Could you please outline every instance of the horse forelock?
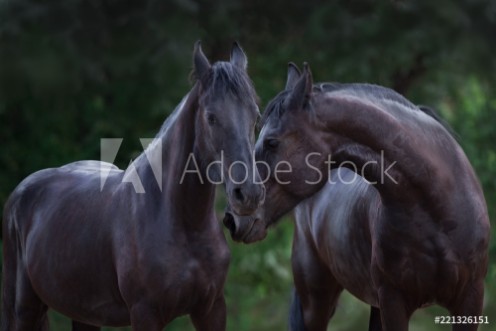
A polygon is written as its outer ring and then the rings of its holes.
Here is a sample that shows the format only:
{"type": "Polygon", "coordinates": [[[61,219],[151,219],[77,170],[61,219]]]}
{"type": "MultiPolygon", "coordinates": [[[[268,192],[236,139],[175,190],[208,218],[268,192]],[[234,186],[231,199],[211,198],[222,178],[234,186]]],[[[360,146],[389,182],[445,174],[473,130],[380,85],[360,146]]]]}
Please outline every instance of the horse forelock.
{"type": "Polygon", "coordinates": [[[269,102],[265,109],[261,119],[259,123],[260,128],[268,122],[270,118],[274,117],[279,118],[283,115],[286,110],[284,103],[287,97],[291,90],[286,90],[281,92],[269,102]]]}
{"type": "Polygon", "coordinates": [[[207,87],[204,92],[209,96],[217,98],[223,98],[226,94],[230,94],[241,100],[251,99],[258,103],[259,100],[252,82],[245,70],[236,66],[229,62],[220,61],[213,64],[210,72],[206,80],[207,87]]]}

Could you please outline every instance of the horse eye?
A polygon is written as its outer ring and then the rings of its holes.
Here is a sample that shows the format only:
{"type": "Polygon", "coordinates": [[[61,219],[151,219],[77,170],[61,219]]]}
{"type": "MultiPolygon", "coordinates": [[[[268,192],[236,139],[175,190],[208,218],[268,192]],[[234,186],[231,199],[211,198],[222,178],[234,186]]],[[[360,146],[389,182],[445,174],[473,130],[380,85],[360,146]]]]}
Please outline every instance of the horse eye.
{"type": "Polygon", "coordinates": [[[207,120],[210,125],[212,125],[216,123],[217,121],[217,120],[214,114],[208,114],[207,116],[207,120]]]}
{"type": "Polygon", "coordinates": [[[277,148],[279,144],[279,140],[273,138],[269,138],[264,141],[264,147],[268,149],[273,149],[277,148]]]}

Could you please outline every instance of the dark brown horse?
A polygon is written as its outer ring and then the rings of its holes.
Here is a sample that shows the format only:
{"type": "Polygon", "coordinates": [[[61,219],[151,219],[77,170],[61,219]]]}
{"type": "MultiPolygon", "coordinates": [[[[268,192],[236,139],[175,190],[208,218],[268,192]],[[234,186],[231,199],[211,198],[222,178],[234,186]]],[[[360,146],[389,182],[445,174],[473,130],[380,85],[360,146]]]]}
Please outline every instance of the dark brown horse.
{"type": "MultiPolygon", "coordinates": [[[[259,171],[267,189],[266,202],[253,216],[243,218],[228,212],[224,221],[229,228],[234,239],[249,242],[264,239],[268,227],[303,200],[308,199],[298,207],[292,261],[297,295],[293,304],[292,330],[325,330],[343,287],[372,306],[371,330],[406,331],[411,314],[418,308],[434,303],[445,307],[455,316],[479,316],[482,311],[484,283],[488,260],[489,222],[485,200],[478,180],[462,149],[445,127],[432,117],[427,109],[421,109],[390,89],[364,84],[313,84],[310,69],[306,65],[302,75],[295,66],[290,64],[286,89],[270,102],[264,115],[263,126],[256,148],[256,158],[259,162],[259,171]],[[351,170],[328,170],[342,166],[351,170]]],[[[462,331],[477,330],[478,324],[453,324],[453,330],[462,331]]]]}
{"type": "Polygon", "coordinates": [[[256,209],[264,197],[263,185],[255,183],[259,175],[247,178],[240,167],[231,167],[235,161],[241,161],[251,167],[254,141],[254,127],[258,114],[255,92],[246,72],[247,58],[237,43],[232,49],[230,62],[217,62],[211,66],[197,42],[194,53],[194,72],[198,81],[164,124],[153,143],[124,172],[109,164],[96,161],[83,161],[34,173],[19,184],[6,203],[3,224],[3,286],[2,327],[3,331],[48,330],[46,308],[52,308],[74,319],[74,329],[97,330],[99,326],[123,326],[131,324],[134,330],[158,331],[177,316],[189,314],[197,330],[225,330],[226,310],[223,291],[230,255],[223,233],[214,214],[215,185],[211,181],[224,177],[228,200],[238,214],[250,214],[256,209]],[[109,173],[102,187],[102,174],[109,173]],[[155,169],[161,169],[160,177],[155,169]]]}

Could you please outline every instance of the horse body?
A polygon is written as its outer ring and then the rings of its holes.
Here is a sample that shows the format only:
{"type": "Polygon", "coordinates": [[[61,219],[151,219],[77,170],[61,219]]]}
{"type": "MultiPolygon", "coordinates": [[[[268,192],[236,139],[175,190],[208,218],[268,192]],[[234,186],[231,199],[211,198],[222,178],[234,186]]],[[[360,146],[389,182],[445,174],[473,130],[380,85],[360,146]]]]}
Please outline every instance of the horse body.
{"type": "MultiPolygon", "coordinates": [[[[362,260],[370,264],[361,266],[370,271],[369,282],[362,283],[364,273],[353,276],[352,272],[337,275],[339,282],[366,302],[381,309],[384,330],[406,330],[409,317],[416,309],[435,303],[445,306],[454,316],[478,316],[482,310],[483,280],[487,270],[487,255],[489,223],[484,196],[472,168],[460,147],[442,126],[428,115],[404,104],[390,101],[379,103],[372,97],[358,97],[348,90],[327,93],[315,93],[314,100],[317,113],[325,123],[327,132],[332,132],[327,147],[338,165],[350,160],[359,169],[365,169],[363,176],[375,184],[381,198],[376,218],[354,224],[353,217],[347,220],[355,233],[350,240],[368,228],[370,232],[370,246],[363,243],[339,247],[330,245],[329,249],[337,249],[336,255],[347,250],[356,251],[362,260]],[[378,163],[383,152],[385,167],[391,166],[391,177],[384,176],[383,169],[372,167],[368,172],[365,165],[372,160],[378,163]],[[376,293],[375,301],[361,296],[361,284],[373,284],[368,293],[376,293]],[[346,141],[336,139],[336,134],[346,135],[346,141]],[[364,260],[364,251],[367,247],[370,261],[364,260]]],[[[476,330],[476,325],[453,325],[454,330],[476,330]]],[[[335,227],[326,234],[339,229],[335,227]]]]}
{"type": "MultiPolygon", "coordinates": [[[[197,45],[195,53],[196,71],[201,65],[210,72],[203,75],[165,123],[154,142],[124,172],[107,163],[95,161],[80,161],[58,168],[42,170],[28,177],[14,190],[4,209],[4,267],[2,325],[4,331],[47,330],[46,311],[49,306],[74,319],[73,329],[97,330],[97,326],[123,326],[131,324],[134,330],[158,331],[177,316],[189,314],[196,328],[204,330],[225,330],[225,304],[223,292],[230,256],[226,240],[214,214],[215,184],[205,180],[207,162],[217,159],[224,149],[235,149],[248,160],[251,155],[249,140],[255,119],[253,94],[243,68],[232,68],[237,64],[221,63],[211,67],[197,45]],[[214,132],[204,112],[206,107],[217,116],[216,123],[227,123],[239,132],[239,138],[229,140],[235,146],[210,146],[208,151],[199,144],[211,141],[224,132],[214,132]],[[236,75],[237,85],[228,93],[208,90],[210,84],[215,91],[219,84],[234,84],[228,79],[230,74],[236,75]],[[184,175],[186,170],[191,168],[191,156],[197,161],[197,173],[184,175]],[[161,184],[157,179],[154,168],[158,161],[162,168],[161,184]],[[240,93],[235,105],[222,103],[233,102],[233,91],[240,93]],[[207,75],[222,75],[222,82],[217,82],[207,75]],[[101,187],[103,173],[109,174],[101,187]],[[137,179],[142,187],[137,190],[137,179]],[[232,107],[239,112],[232,114],[232,107]]],[[[233,185],[231,178],[225,178],[227,193],[239,199],[233,203],[246,212],[264,195],[262,189],[249,180],[243,185],[233,185]]],[[[218,162],[232,162],[240,155],[232,154],[218,162]]],[[[236,44],[233,52],[240,52],[233,57],[245,56],[236,44]]]]}
{"type": "MultiPolygon", "coordinates": [[[[372,243],[373,229],[390,221],[383,218],[385,207],[378,191],[364,179],[347,168],[338,168],[331,171],[330,179],[332,183],[326,183],[322,189],[310,198],[303,201],[295,209],[295,228],[292,259],[295,281],[300,293],[307,293],[310,288],[317,287],[320,294],[327,293],[328,306],[323,309],[334,309],[343,288],[362,301],[374,307],[380,307],[378,289],[373,280],[371,266],[380,265],[381,261],[372,256],[373,248],[372,243]]],[[[465,261],[456,258],[462,254],[445,242],[448,238],[439,234],[439,227],[426,224],[419,225],[417,221],[401,238],[396,232],[394,240],[385,236],[386,243],[377,244],[380,248],[388,244],[398,246],[406,240],[408,244],[402,257],[401,270],[386,270],[396,285],[408,289],[407,296],[413,300],[413,304],[421,308],[437,302],[446,305],[454,300],[458,283],[470,282],[471,278],[466,271],[465,261]],[[421,234],[414,228],[421,228],[421,234]]],[[[473,262],[478,256],[471,256],[473,262]]],[[[471,250],[478,249],[472,245],[471,250]]]]}
{"type": "Polygon", "coordinates": [[[104,321],[114,325],[123,320],[117,312],[125,305],[115,280],[117,273],[113,264],[113,253],[112,230],[114,221],[124,217],[109,217],[110,210],[120,200],[113,200],[110,190],[99,192],[100,182],[99,172],[90,173],[88,168],[75,165],[69,165],[60,168],[43,170],[32,175],[22,182],[11,196],[5,210],[5,223],[8,228],[6,243],[10,240],[18,240],[14,247],[18,251],[17,272],[25,273],[24,277],[29,278],[29,284],[23,284],[24,292],[35,291],[31,295],[35,294],[47,304],[77,320],[99,324],[104,321]],[[71,287],[71,296],[60,296],[66,286],[71,287]],[[94,199],[108,201],[105,205],[95,206],[94,199]],[[117,297],[120,304],[114,302],[117,297]],[[104,320],[104,316],[108,316],[108,321],[104,320]]]}
{"type": "Polygon", "coordinates": [[[327,120],[331,132],[345,132],[352,142],[340,145],[333,156],[338,163],[351,159],[359,169],[364,167],[367,161],[379,159],[378,150],[382,150],[389,165],[397,159],[399,164],[393,171],[393,178],[384,178],[373,172],[364,175],[372,182],[377,182],[383,205],[381,215],[371,226],[372,250],[372,277],[378,289],[385,278],[388,286],[401,289],[411,309],[435,302],[453,308],[460,304],[460,292],[471,291],[466,285],[486,273],[487,252],[480,249],[488,244],[489,222],[483,194],[475,175],[463,151],[443,127],[435,120],[422,112],[398,103],[390,107],[379,106],[368,98],[354,99],[349,91],[337,91],[316,96],[315,101],[331,111],[319,111],[327,120]]]}
{"type": "MultiPolygon", "coordinates": [[[[6,209],[7,232],[13,234],[6,239],[17,238],[19,253],[18,264],[22,264],[34,292],[45,304],[76,320],[94,325],[124,326],[131,323],[128,309],[144,300],[159,311],[164,323],[199,306],[211,306],[214,299],[221,296],[229,259],[229,251],[224,237],[215,217],[213,207],[203,209],[204,205],[213,205],[214,187],[193,190],[198,195],[185,195],[173,189],[170,184],[164,187],[163,192],[158,198],[150,199],[150,195],[137,193],[131,183],[122,182],[125,172],[112,170],[100,192],[100,169],[95,168],[96,163],[90,161],[87,165],[81,162],[35,173],[22,182],[12,195],[6,209]],[[192,210],[188,215],[177,206],[185,203],[189,204],[192,210]],[[189,233],[188,222],[194,222],[196,231],[189,233]],[[175,298],[170,305],[163,304],[163,298],[175,298]],[[191,242],[202,246],[201,251],[192,247],[191,242]],[[71,296],[66,296],[64,289],[71,288],[71,296]]],[[[153,192],[157,185],[153,181],[145,184],[145,191],[153,192]]],[[[183,192],[192,191],[184,187],[183,192]]]]}
{"type": "MultiPolygon", "coordinates": [[[[297,293],[301,302],[304,326],[296,320],[294,330],[325,330],[343,286],[364,301],[380,309],[381,320],[372,311],[371,326],[374,330],[407,331],[410,315],[417,309],[434,302],[445,307],[455,316],[479,316],[482,311],[485,275],[487,271],[490,225],[484,196],[473,169],[463,151],[449,132],[424,109],[418,107],[391,90],[367,84],[314,84],[307,65],[302,75],[292,63],[289,68],[286,89],[270,102],[264,114],[262,130],[256,145],[256,160],[268,162],[270,172],[266,184],[266,203],[252,217],[239,217],[228,211],[224,220],[234,238],[249,242],[264,239],[268,226],[306,199],[297,212],[297,228],[293,245],[293,271],[297,293]],[[371,189],[362,182],[348,185],[344,182],[329,185],[329,168],[347,167],[375,186],[371,189]],[[275,171],[281,162],[289,163],[292,169],[282,174],[275,171]]],[[[454,324],[453,330],[477,330],[477,324],[454,324]]]]}

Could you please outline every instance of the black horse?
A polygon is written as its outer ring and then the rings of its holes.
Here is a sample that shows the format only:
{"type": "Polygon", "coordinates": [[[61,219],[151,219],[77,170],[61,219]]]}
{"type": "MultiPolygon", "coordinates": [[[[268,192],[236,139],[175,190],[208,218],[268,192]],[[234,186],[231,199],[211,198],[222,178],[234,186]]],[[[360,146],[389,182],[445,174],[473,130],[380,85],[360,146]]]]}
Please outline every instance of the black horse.
{"type": "MultiPolygon", "coordinates": [[[[418,308],[435,303],[447,308],[453,316],[477,317],[481,315],[484,291],[484,278],[487,271],[490,225],[484,196],[473,169],[461,148],[446,128],[430,115],[430,110],[416,106],[394,91],[378,86],[363,84],[314,84],[307,64],[302,75],[294,65],[289,66],[287,88],[270,102],[264,114],[263,125],[256,147],[256,158],[260,165],[259,173],[266,182],[267,197],[264,205],[252,216],[242,217],[228,211],[224,220],[234,239],[248,243],[265,238],[267,227],[307,198],[297,209],[296,226],[292,258],[296,295],[293,305],[292,330],[325,330],[343,287],[372,307],[370,330],[406,331],[411,314],[418,308]],[[345,167],[351,170],[331,170],[337,167],[345,167]]],[[[461,331],[478,330],[476,323],[454,324],[453,330],[461,331]]]]}
{"type": "Polygon", "coordinates": [[[252,213],[264,198],[264,187],[256,182],[258,175],[246,178],[242,168],[232,166],[237,160],[252,166],[254,138],[254,125],[259,115],[255,91],[246,72],[247,58],[237,43],[232,49],[230,62],[218,62],[211,66],[197,42],[194,52],[194,71],[197,81],[165,123],[152,144],[124,172],[110,164],[96,161],[80,161],[57,168],[41,170],[27,177],[12,193],[4,209],[3,234],[3,288],[2,327],[3,331],[48,330],[47,308],[52,308],[73,319],[73,329],[98,330],[100,326],[123,326],[131,324],[133,330],[158,331],[177,316],[189,314],[197,330],[225,330],[226,310],[223,289],[231,254],[214,213],[215,185],[211,182],[223,178],[229,201],[238,214],[252,213]],[[102,174],[108,175],[103,185],[102,174]]]}

